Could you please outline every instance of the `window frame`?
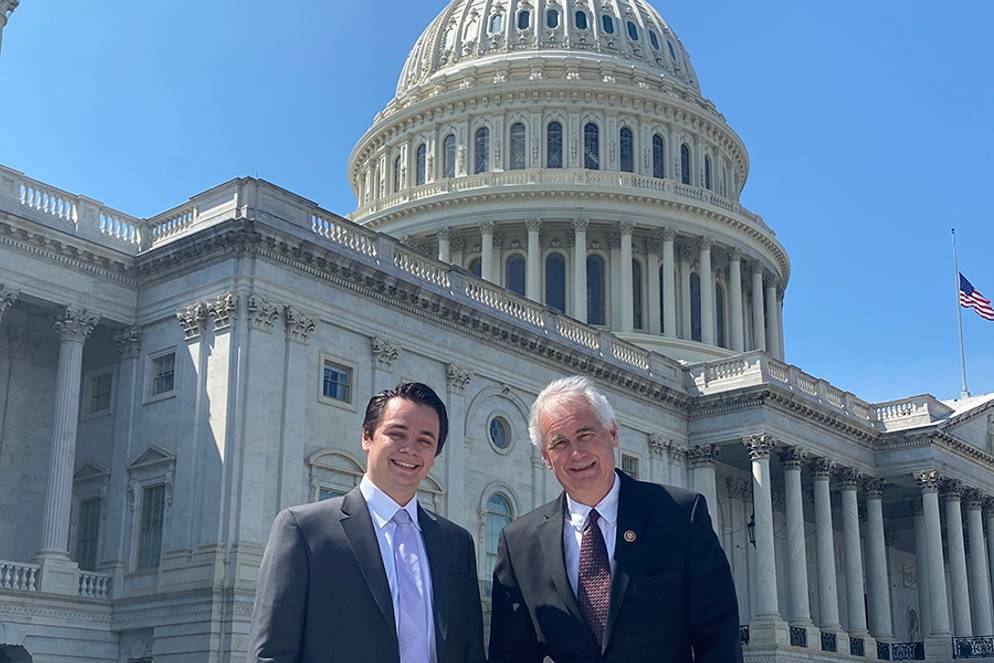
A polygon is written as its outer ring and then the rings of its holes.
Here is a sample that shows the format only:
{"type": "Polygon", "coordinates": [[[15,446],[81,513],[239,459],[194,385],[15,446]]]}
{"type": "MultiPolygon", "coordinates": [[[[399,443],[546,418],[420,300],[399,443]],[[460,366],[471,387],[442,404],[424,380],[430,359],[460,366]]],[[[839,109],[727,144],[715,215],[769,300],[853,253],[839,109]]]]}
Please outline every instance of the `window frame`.
{"type": "Polygon", "coordinates": [[[527,290],[527,257],[526,253],[520,250],[512,250],[504,256],[502,273],[503,287],[521,297],[525,297],[527,290]],[[512,261],[520,260],[523,272],[522,275],[522,292],[519,292],[511,287],[509,270],[512,261]]]}
{"type": "Polygon", "coordinates": [[[447,178],[451,178],[456,176],[456,164],[458,157],[458,139],[455,132],[449,132],[443,139],[443,150],[442,177],[447,178]]]}
{"type": "Polygon", "coordinates": [[[427,182],[427,141],[420,141],[415,148],[415,186],[424,186],[427,182]]]}
{"type": "Polygon", "coordinates": [[[618,167],[621,172],[635,173],[635,168],[636,162],[635,155],[636,151],[635,136],[635,132],[627,125],[623,125],[618,129],[619,148],[618,152],[619,156],[619,162],[618,167]],[[626,142],[625,135],[627,131],[627,138],[628,147],[626,155],[625,144],[626,142]]]}
{"type": "Polygon", "coordinates": [[[601,133],[599,124],[591,119],[583,123],[583,168],[589,170],[602,170],[601,146],[600,135],[601,133]],[[590,150],[588,144],[592,137],[588,135],[589,128],[593,128],[592,138],[595,143],[594,150],[590,150]],[[593,153],[593,166],[589,165],[592,162],[590,158],[591,153],[593,153]]]}
{"type": "Polygon", "coordinates": [[[318,375],[318,402],[324,404],[355,412],[356,406],[357,385],[359,372],[355,363],[342,358],[326,351],[321,351],[318,375]],[[348,370],[350,379],[350,401],[344,401],[325,395],[324,390],[324,375],[327,364],[331,364],[339,368],[344,368],[348,370]]]}
{"type": "Polygon", "coordinates": [[[473,175],[484,174],[492,170],[491,157],[491,131],[489,126],[485,125],[480,125],[473,130],[473,175]],[[484,142],[483,144],[485,149],[481,150],[480,147],[481,137],[484,142]]]}
{"type": "MultiPolygon", "coordinates": [[[[112,365],[88,370],[83,376],[80,413],[80,421],[86,421],[112,415],[115,409],[117,380],[118,380],[117,367],[112,365]],[[92,407],[95,394],[95,383],[98,379],[110,375],[110,390],[108,394],[108,406],[100,410],[93,410],[92,407]]],[[[175,382],[175,361],[174,363],[174,384],[175,382]]]]}
{"type": "Polygon", "coordinates": [[[620,451],[619,469],[632,479],[640,480],[641,468],[641,460],[638,455],[625,451],[620,451]],[[634,475],[627,469],[625,469],[626,461],[634,461],[634,475]]]}
{"type": "Polygon", "coordinates": [[[564,314],[569,314],[570,306],[570,280],[569,257],[566,250],[561,248],[551,248],[546,251],[542,257],[542,303],[547,306],[560,310],[549,302],[549,289],[550,285],[549,281],[548,264],[549,259],[554,255],[558,256],[562,259],[563,269],[563,307],[561,311],[564,314]]]}
{"type": "Polygon", "coordinates": [[[666,138],[658,131],[652,133],[652,174],[654,178],[661,179],[665,179],[666,175],[666,138]],[[657,140],[658,142],[658,153],[657,150],[657,140]]]}
{"type": "Polygon", "coordinates": [[[180,374],[178,358],[179,352],[175,345],[146,355],[145,367],[144,392],[143,404],[149,404],[176,397],[178,392],[177,386],[180,380],[180,374]],[[156,377],[154,371],[156,361],[170,354],[173,354],[173,382],[171,390],[157,393],[153,393],[153,384],[156,377]]]}
{"type": "Polygon", "coordinates": [[[564,145],[565,145],[565,137],[564,124],[562,120],[558,118],[548,120],[545,124],[545,167],[552,169],[563,169],[566,165],[564,145]],[[554,124],[558,125],[558,145],[559,165],[551,165],[550,156],[551,152],[550,147],[552,146],[550,128],[554,124]]]}
{"type": "Polygon", "coordinates": [[[173,486],[175,467],[175,455],[153,445],[149,445],[139,456],[128,465],[128,492],[127,499],[129,514],[129,525],[127,545],[128,555],[128,576],[154,576],[158,574],[158,567],[138,569],[140,547],[141,503],[145,488],[161,485],[165,486],[162,532],[162,542],[168,541],[171,529],[171,509],[173,498],[173,486]]]}
{"type": "Polygon", "coordinates": [[[518,119],[511,122],[508,131],[508,171],[523,170],[528,169],[528,133],[527,124],[522,120],[518,119]],[[520,126],[520,133],[517,140],[518,153],[516,154],[516,128],[520,126]],[[516,168],[515,161],[516,156],[520,157],[520,166],[516,168]]]}
{"type": "Polygon", "coordinates": [[[163,543],[166,539],[165,535],[166,513],[168,494],[166,482],[160,481],[141,486],[141,493],[137,508],[137,519],[135,561],[134,569],[136,573],[157,573],[161,565],[163,543]],[[162,489],[162,496],[161,509],[159,513],[159,547],[156,553],[157,559],[155,565],[142,566],[142,555],[145,550],[144,532],[145,512],[146,501],[149,491],[162,489]]]}

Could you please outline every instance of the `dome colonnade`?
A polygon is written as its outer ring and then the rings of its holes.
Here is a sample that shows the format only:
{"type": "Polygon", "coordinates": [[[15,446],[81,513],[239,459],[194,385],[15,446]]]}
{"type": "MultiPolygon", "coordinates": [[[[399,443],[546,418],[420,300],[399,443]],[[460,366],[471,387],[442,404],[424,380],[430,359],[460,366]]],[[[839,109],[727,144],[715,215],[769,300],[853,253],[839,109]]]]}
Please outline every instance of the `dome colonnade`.
{"type": "Polygon", "coordinates": [[[710,359],[757,347],[782,357],[781,302],[791,267],[786,252],[762,219],[737,201],[749,170],[746,148],[711,102],[702,97],[687,51],[656,11],[643,0],[617,0],[594,5],[583,0],[453,0],[417,41],[402,72],[396,94],[352,152],[349,175],[359,204],[351,219],[401,238],[427,252],[591,324],[602,325],[646,347],[688,360],[710,359]],[[750,265],[748,283],[734,287],[743,277],[742,261],[750,265]],[[666,254],[667,236],[672,235],[673,257],[666,254]]]}

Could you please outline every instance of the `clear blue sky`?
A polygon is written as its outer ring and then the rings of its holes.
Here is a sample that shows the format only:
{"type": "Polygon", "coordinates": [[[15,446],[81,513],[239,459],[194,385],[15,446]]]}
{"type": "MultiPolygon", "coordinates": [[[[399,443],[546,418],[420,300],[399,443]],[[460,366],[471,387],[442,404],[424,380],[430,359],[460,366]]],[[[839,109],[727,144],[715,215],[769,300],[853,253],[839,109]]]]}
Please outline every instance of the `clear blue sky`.
{"type": "MultiPolygon", "coordinates": [[[[805,370],[874,402],[930,391],[943,399],[959,394],[959,372],[949,226],[958,227],[961,268],[980,290],[994,296],[992,161],[994,153],[994,39],[994,3],[974,1],[854,0],[821,3],[787,0],[653,1],[691,52],[703,88],[747,144],[753,165],[743,200],[775,229],[794,262],[785,308],[787,358],[805,370]]],[[[190,0],[174,2],[23,0],[5,31],[0,66],[0,96],[5,118],[0,134],[0,163],[138,216],[150,216],[232,176],[256,174],[344,215],[355,203],[345,176],[349,151],[391,96],[407,52],[445,0],[270,1],[254,0],[190,0]]],[[[972,392],[994,391],[994,324],[963,311],[972,392]]]]}

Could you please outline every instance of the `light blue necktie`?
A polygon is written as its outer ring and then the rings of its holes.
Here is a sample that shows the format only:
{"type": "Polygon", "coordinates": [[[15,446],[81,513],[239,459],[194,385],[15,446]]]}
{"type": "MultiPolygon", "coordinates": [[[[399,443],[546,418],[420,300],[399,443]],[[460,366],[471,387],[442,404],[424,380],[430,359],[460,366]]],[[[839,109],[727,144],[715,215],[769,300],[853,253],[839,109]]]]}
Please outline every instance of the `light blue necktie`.
{"type": "Polygon", "coordinates": [[[399,610],[397,631],[401,663],[430,663],[430,658],[428,648],[426,586],[422,571],[418,541],[420,535],[406,509],[399,509],[392,519],[396,526],[394,538],[394,551],[399,610]]]}

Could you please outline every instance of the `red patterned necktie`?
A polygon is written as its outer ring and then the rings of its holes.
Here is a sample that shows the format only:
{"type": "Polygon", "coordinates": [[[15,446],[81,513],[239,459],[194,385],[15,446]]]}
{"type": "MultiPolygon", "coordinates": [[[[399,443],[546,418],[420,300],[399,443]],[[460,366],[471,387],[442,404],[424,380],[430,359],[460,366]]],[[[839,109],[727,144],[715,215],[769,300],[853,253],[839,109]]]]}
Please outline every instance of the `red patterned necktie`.
{"type": "Polygon", "coordinates": [[[611,577],[610,564],[606,547],[601,530],[597,523],[600,517],[596,510],[591,510],[587,524],[582,533],[579,560],[579,568],[577,588],[577,597],[580,610],[598,645],[602,647],[608,611],[611,577]]]}

